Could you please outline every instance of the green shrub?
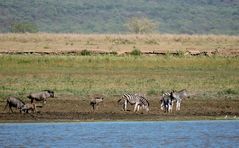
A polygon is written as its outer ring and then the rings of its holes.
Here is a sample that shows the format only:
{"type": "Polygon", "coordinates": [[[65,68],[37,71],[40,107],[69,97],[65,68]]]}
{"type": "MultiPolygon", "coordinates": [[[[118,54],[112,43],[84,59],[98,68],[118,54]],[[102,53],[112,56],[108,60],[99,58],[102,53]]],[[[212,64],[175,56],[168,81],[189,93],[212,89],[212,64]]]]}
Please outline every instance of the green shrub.
{"type": "Polygon", "coordinates": [[[230,94],[234,95],[239,94],[237,91],[230,88],[228,89],[226,89],[217,93],[220,95],[230,95],[230,94]]]}
{"type": "Polygon", "coordinates": [[[139,49],[135,48],[130,52],[130,55],[139,56],[141,55],[141,51],[139,49]]]}
{"type": "Polygon", "coordinates": [[[185,53],[183,53],[185,52],[181,50],[177,50],[177,54],[179,57],[183,57],[185,53]]]}
{"type": "Polygon", "coordinates": [[[34,33],[38,32],[38,29],[36,25],[31,23],[15,23],[11,25],[11,32],[16,33],[24,33],[28,32],[30,33],[34,33]]]}
{"type": "Polygon", "coordinates": [[[82,50],[80,54],[84,56],[87,56],[92,54],[92,52],[88,50],[84,49],[86,50],[82,50]]]}

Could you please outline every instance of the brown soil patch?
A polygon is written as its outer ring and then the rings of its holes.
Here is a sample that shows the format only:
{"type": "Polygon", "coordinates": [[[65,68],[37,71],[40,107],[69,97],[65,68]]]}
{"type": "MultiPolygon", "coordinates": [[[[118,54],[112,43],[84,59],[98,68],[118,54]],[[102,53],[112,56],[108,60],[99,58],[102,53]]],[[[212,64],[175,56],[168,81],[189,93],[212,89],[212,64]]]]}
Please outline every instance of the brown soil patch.
{"type": "Polygon", "coordinates": [[[0,103],[0,108],[2,108],[0,112],[0,122],[30,122],[53,121],[97,121],[101,120],[106,121],[127,120],[138,121],[142,121],[149,120],[147,121],[170,120],[192,120],[215,119],[223,119],[227,115],[229,119],[234,119],[239,117],[239,100],[237,99],[234,100],[230,99],[206,100],[192,99],[184,100],[181,107],[181,111],[177,112],[169,113],[165,113],[160,109],[158,99],[150,99],[150,112],[147,113],[145,112],[134,113],[131,105],[129,109],[130,111],[125,112],[121,110],[122,106],[117,104],[117,99],[107,100],[102,104],[99,105],[97,111],[93,112],[91,107],[89,104],[89,99],[84,100],[82,99],[76,99],[72,100],[55,98],[54,99],[48,100],[47,104],[41,108],[38,108],[38,113],[21,114],[16,109],[14,113],[9,113],[8,110],[3,111],[5,105],[5,101],[0,103]]]}

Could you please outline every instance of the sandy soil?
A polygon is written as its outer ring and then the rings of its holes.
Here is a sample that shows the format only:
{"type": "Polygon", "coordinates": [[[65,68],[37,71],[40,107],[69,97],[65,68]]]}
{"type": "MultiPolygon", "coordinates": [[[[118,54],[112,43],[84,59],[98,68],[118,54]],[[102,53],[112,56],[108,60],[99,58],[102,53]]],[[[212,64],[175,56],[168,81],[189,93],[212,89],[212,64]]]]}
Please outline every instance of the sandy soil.
{"type": "Polygon", "coordinates": [[[142,111],[137,113],[133,113],[133,106],[128,107],[130,111],[122,111],[122,106],[117,103],[117,98],[113,99],[105,99],[104,103],[99,105],[96,111],[94,113],[89,103],[89,99],[80,99],[58,98],[48,99],[48,103],[41,108],[38,108],[38,112],[36,113],[20,114],[18,110],[14,109],[14,113],[9,113],[7,108],[4,112],[5,102],[0,102],[0,122],[34,122],[57,121],[120,121],[130,120],[135,121],[142,121],[175,120],[193,120],[216,119],[224,119],[226,115],[228,119],[239,119],[239,99],[214,99],[210,100],[190,99],[184,100],[181,107],[181,110],[177,112],[170,113],[165,113],[160,109],[160,105],[158,99],[154,98],[150,99],[150,111],[147,113],[142,111]]]}

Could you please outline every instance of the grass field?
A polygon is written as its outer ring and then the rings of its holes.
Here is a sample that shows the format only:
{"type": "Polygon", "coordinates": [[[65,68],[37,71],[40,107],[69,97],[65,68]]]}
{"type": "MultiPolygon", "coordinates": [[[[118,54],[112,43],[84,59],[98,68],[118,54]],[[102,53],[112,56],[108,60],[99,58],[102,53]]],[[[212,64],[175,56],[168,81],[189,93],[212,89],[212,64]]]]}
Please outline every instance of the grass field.
{"type": "MultiPolygon", "coordinates": [[[[49,100],[46,106],[40,109],[41,113],[31,115],[11,114],[4,111],[0,111],[0,116],[1,122],[19,120],[67,120],[71,119],[80,120],[163,120],[212,119],[221,119],[226,115],[235,116],[239,116],[239,63],[238,56],[186,56],[182,55],[178,56],[167,54],[164,56],[150,56],[142,55],[138,56],[128,55],[97,55],[83,56],[78,54],[74,55],[50,55],[22,54],[18,55],[4,54],[0,54],[0,108],[4,108],[6,97],[10,95],[18,96],[28,103],[27,95],[32,92],[48,89],[54,90],[56,94],[56,98],[49,100]],[[159,105],[159,97],[163,91],[168,91],[173,89],[177,90],[186,89],[192,94],[190,99],[184,101],[180,112],[170,114],[166,114],[161,111],[159,105]],[[123,112],[117,102],[123,93],[142,93],[146,95],[151,105],[149,114],[135,114],[131,112],[123,112]],[[90,96],[95,94],[101,94],[105,96],[105,101],[104,108],[101,107],[95,114],[92,114],[89,104],[90,96]]],[[[237,51],[239,46],[239,37],[235,36],[215,36],[211,35],[205,36],[173,35],[90,35],[68,34],[53,34],[40,33],[36,34],[0,34],[0,51],[33,51],[42,52],[46,51],[53,52],[73,50],[94,50],[113,51],[118,53],[127,52],[137,49],[141,51],[168,50],[178,50],[183,51],[189,48],[200,50],[206,50],[217,49],[227,51],[233,50],[237,51]]]]}
{"type": "Polygon", "coordinates": [[[231,58],[215,57],[211,58],[207,57],[179,57],[167,56],[163,57],[137,56],[113,56],[108,55],[102,56],[47,56],[2,55],[0,59],[0,92],[1,96],[14,95],[24,95],[30,92],[45,89],[53,89],[59,94],[66,94],[84,96],[96,93],[104,94],[108,96],[121,95],[126,92],[140,92],[149,95],[159,95],[163,91],[174,89],[178,90],[186,88],[193,94],[203,98],[216,98],[222,95],[238,96],[239,92],[239,69],[238,58],[231,58]]]}

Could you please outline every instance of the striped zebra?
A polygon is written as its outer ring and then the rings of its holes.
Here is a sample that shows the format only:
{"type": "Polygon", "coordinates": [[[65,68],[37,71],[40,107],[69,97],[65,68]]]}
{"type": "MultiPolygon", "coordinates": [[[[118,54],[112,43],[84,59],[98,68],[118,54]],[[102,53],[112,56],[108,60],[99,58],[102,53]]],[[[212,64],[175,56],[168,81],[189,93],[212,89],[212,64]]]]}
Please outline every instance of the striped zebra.
{"type": "Polygon", "coordinates": [[[127,107],[128,103],[132,105],[136,105],[134,107],[134,112],[139,111],[140,108],[142,108],[146,110],[147,111],[149,111],[149,103],[145,97],[137,94],[124,94],[120,100],[118,100],[118,103],[122,101],[122,99],[124,103],[123,104],[123,110],[126,111],[127,111],[127,107]]]}
{"type": "Polygon", "coordinates": [[[170,94],[170,95],[173,99],[174,102],[176,102],[176,111],[179,111],[180,109],[181,103],[183,99],[187,98],[191,97],[190,96],[187,90],[185,89],[178,91],[173,90],[170,94]]]}
{"type": "Polygon", "coordinates": [[[140,108],[145,109],[148,113],[149,109],[149,103],[147,99],[143,96],[139,96],[140,98],[139,102],[140,100],[140,102],[137,107],[137,111],[141,110],[140,109],[140,108]]]}
{"type": "Polygon", "coordinates": [[[164,92],[160,100],[161,104],[161,110],[164,110],[166,112],[172,112],[173,106],[173,101],[174,101],[171,95],[171,93],[167,92],[165,94],[164,92]]]}

